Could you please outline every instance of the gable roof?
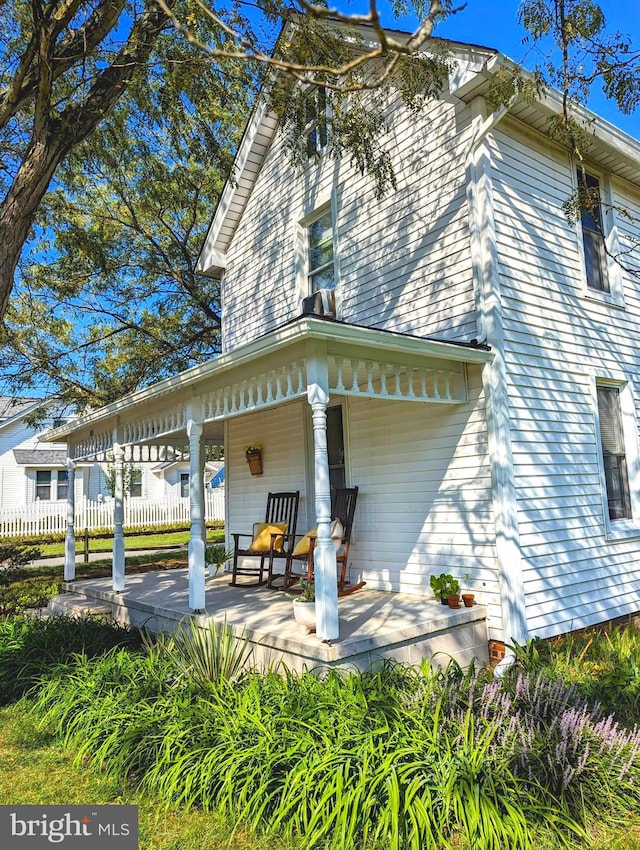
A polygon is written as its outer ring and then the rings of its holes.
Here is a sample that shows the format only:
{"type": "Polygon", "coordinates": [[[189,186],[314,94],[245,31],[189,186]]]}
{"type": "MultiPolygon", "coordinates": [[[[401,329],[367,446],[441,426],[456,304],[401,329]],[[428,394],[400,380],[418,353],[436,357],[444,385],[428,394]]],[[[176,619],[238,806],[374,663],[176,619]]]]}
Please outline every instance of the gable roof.
{"type": "Polygon", "coordinates": [[[57,466],[66,466],[67,454],[66,450],[48,449],[14,449],[13,453],[17,464],[25,466],[44,466],[48,467],[57,466]]]}
{"type": "MultiPolygon", "coordinates": [[[[269,110],[264,99],[260,96],[247,124],[238,148],[231,177],[227,180],[216,209],[197,262],[196,271],[211,277],[218,277],[226,266],[226,252],[233,238],[278,126],[278,115],[269,110]]],[[[640,186],[640,142],[586,108],[574,105],[576,114],[593,129],[593,141],[588,150],[589,157],[596,161],[602,168],[640,186]]],[[[449,92],[465,102],[469,102],[476,97],[487,93],[494,76],[502,68],[516,68],[517,64],[492,48],[460,42],[446,41],[455,58],[456,66],[449,79],[449,92]]],[[[512,116],[542,133],[546,133],[549,118],[562,113],[562,95],[555,90],[548,87],[541,98],[533,104],[518,100],[508,109],[512,116]]],[[[388,31],[396,36],[411,34],[388,31]]]]}
{"type": "Polygon", "coordinates": [[[0,396],[0,429],[16,421],[36,409],[43,403],[43,399],[25,398],[17,398],[9,396],[0,396]]]}
{"type": "MultiPolygon", "coordinates": [[[[275,112],[269,110],[265,98],[260,95],[247,123],[236,154],[231,176],[227,180],[217,206],[197,262],[196,271],[212,277],[219,276],[226,265],[226,252],[239,223],[279,124],[279,119],[275,112]]],[[[447,43],[448,49],[456,53],[456,68],[450,78],[450,90],[454,89],[481,70],[488,59],[497,54],[494,49],[482,46],[433,38],[432,42],[447,43]]],[[[389,34],[399,38],[409,38],[410,33],[388,30],[389,34]]],[[[359,26],[360,35],[366,38],[370,35],[370,30],[359,26]]]]}

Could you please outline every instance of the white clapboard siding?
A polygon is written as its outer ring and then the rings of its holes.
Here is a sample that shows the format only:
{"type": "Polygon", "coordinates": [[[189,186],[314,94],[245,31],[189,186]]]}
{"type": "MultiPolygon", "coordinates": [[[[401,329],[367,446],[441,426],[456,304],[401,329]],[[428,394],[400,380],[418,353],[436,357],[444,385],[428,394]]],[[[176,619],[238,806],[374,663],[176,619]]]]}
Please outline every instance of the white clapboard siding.
{"type": "MultiPolygon", "coordinates": [[[[571,168],[567,156],[508,123],[497,132],[493,149],[493,192],[509,388],[512,442],[529,632],[545,636],[570,630],[637,609],[640,586],[637,563],[640,552],[640,539],[610,541],[606,538],[592,392],[593,376],[620,369],[637,372],[640,319],[637,296],[627,277],[625,288],[627,309],[623,311],[584,297],[578,235],[575,225],[566,221],[560,205],[571,193],[571,168]]],[[[618,186],[619,199],[638,208],[638,196],[627,196],[618,186]]]]}
{"type": "Polygon", "coordinates": [[[362,576],[370,587],[431,596],[429,581],[431,573],[450,572],[460,578],[468,571],[472,577],[472,587],[480,601],[489,606],[492,631],[498,636],[501,618],[494,542],[495,538],[483,400],[478,370],[470,370],[470,402],[453,408],[431,406],[426,410],[420,406],[376,400],[348,399],[349,465],[351,482],[360,487],[350,564],[350,579],[362,576]]]}
{"type": "Polygon", "coordinates": [[[315,523],[312,518],[308,526],[307,514],[313,518],[313,506],[309,505],[306,497],[307,487],[305,468],[305,419],[310,416],[310,410],[306,400],[292,403],[232,419],[229,424],[225,458],[226,484],[229,494],[229,516],[227,524],[227,533],[252,533],[253,523],[264,521],[267,496],[269,492],[300,491],[298,530],[304,533],[315,523]],[[252,476],[244,454],[244,445],[257,444],[262,446],[263,475],[252,476]]]}
{"type": "Polygon", "coordinates": [[[445,98],[430,107],[428,114],[414,117],[393,103],[395,125],[389,141],[393,148],[398,188],[377,199],[371,180],[356,173],[345,160],[338,165],[326,156],[317,164],[312,164],[301,174],[292,170],[281,134],[275,136],[228,252],[225,277],[223,330],[227,352],[297,317],[295,235],[299,221],[329,196],[333,188],[337,195],[338,256],[342,317],[352,323],[458,340],[472,339],[476,334],[466,203],[464,156],[469,133],[459,131],[471,121],[465,106],[445,98]]]}

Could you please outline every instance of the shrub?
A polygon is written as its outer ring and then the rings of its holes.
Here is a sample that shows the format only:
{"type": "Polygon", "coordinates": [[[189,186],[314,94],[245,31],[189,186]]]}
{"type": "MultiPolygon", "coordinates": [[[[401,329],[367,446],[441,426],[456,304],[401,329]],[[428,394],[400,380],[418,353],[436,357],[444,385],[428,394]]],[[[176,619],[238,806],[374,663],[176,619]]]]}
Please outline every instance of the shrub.
{"type": "Polygon", "coordinates": [[[137,631],[119,626],[103,619],[89,616],[76,619],[60,615],[42,619],[20,616],[0,619],[0,706],[15,701],[31,689],[58,666],[71,661],[77,653],[83,653],[90,657],[100,655],[110,647],[123,645],[134,648],[140,645],[140,638],[137,631]]]}
{"type": "Polygon", "coordinates": [[[324,675],[234,672],[221,675],[205,642],[220,639],[215,629],[205,641],[174,651],[190,634],[149,643],[146,655],[115,648],[94,661],[82,656],[41,689],[34,709],[75,747],[80,760],[90,757],[114,776],[133,778],[166,803],[201,807],[234,821],[299,839],[302,847],[353,850],[359,847],[496,850],[529,850],[537,844],[539,831],[555,834],[555,846],[567,844],[568,834],[582,836],[589,813],[614,820],[640,804],[640,732],[624,728],[585,700],[578,690],[543,673],[515,670],[500,683],[471,668],[464,670],[452,663],[445,671],[416,670],[389,663],[377,671],[361,673],[332,671],[324,675]]]}

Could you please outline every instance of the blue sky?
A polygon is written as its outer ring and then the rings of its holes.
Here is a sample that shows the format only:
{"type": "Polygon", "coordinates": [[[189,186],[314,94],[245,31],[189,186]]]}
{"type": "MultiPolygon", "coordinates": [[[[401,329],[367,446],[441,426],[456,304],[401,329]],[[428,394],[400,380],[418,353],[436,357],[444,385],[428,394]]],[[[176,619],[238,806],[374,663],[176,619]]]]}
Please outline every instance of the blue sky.
{"type": "MultiPolygon", "coordinates": [[[[436,35],[454,40],[479,44],[494,48],[530,69],[535,66],[537,59],[523,42],[525,32],[518,22],[518,11],[521,0],[467,0],[466,8],[450,18],[437,28],[436,35]]],[[[630,35],[634,44],[640,49],[640,0],[606,0],[600,4],[605,14],[608,29],[617,30],[630,35]]],[[[589,104],[592,110],[636,138],[640,140],[640,110],[630,116],[624,115],[596,89],[589,104]]],[[[385,23],[393,26],[392,18],[385,18],[385,23]]]]}

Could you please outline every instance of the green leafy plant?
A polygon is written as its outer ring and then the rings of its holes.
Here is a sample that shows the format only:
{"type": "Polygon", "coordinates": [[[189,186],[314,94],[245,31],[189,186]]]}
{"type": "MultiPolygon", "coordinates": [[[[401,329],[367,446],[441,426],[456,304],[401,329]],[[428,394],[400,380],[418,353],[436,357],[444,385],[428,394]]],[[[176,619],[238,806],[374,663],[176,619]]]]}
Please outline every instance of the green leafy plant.
{"type": "Polygon", "coordinates": [[[215,565],[215,574],[216,576],[223,565],[234,556],[234,549],[227,549],[222,542],[221,544],[210,545],[205,548],[205,563],[209,565],[215,565]]]}
{"type": "Polygon", "coordinates": [[[314,582],[309,582],[306,578],[301,578],[295,588],[300,588],[300,592],[288,593],[286,595],[295,601],[304,602],[315,602],[315,586],[314,582]]]}
{"type": "Polygon", "coordinates": [[[252,646],[245,638],[244,629],[238,636],[226,622],[219,623],[209,620],[207,625],[201,626],[192,617],[185,624],[184,620],[173,634],[162,634],[154,637],[146,636],[144,639],[148,654],[152,657],[156,655],[168,657],[176,667],[182,679],[207,689],[210,685],[233,681],[246,672],[253,652],[252,646]]]}
{"type": "Polygon", "coordinates": [[[440,575],[432,575],[430,578],[430,586],[437,598],[445,598],[450,595],[459,594],[460,590],[459,582],[450,574],[441,573],[440,575]]]}

